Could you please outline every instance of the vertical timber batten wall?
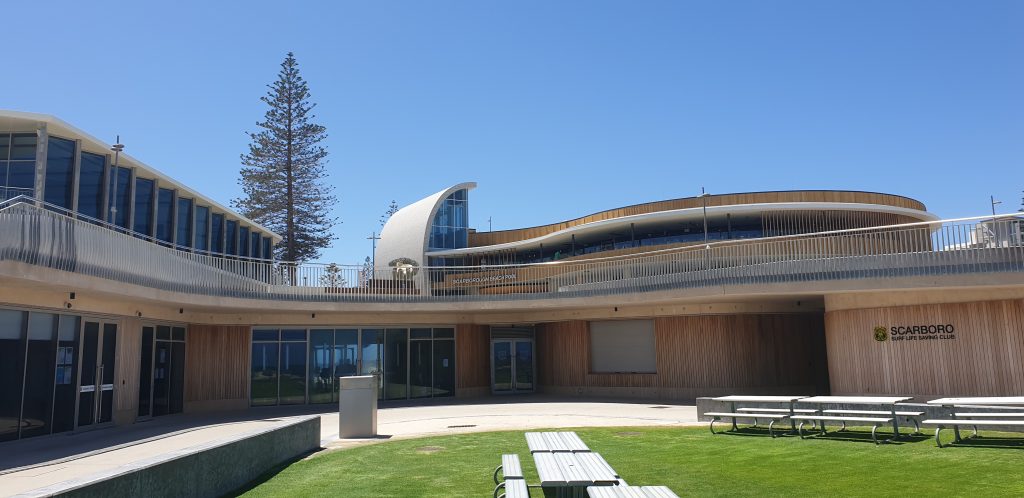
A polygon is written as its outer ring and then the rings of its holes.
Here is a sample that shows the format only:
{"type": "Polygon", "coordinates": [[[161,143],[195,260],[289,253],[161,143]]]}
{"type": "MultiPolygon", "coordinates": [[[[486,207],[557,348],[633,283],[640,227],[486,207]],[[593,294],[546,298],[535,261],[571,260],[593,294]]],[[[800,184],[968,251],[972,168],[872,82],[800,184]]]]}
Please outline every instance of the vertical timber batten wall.
{"type": "Polygon", "coordinates": [[[828,311],[825,318],[828,349],[828,361],[833,392],[840,394],[877,394],[910,395],[924,399],[951,396],[1024,396],[1024,299],[965,303],[934,304],[828,311]],[[885,331],[884,340],[876,339],[876,327],[885,331]],[[951,324],[954,332],[947,332],[951,324]]]}
{"type": "Polygon", "coordinates": [[[489,327],[484,325],[461,324],[456,326],[456,357],[455,361],[456,375],[456,396],[475,396],[490,394],[490,342],[489,327]]]}
{"type": "Polygon", "coordinates": [[[736,393],[757,394],[786,393],[809,394],[829,392],[822,316],[818,314],[750,314],[746,315],[703,315],[654,318],[657,373],[591,373],[590,368],[589,324],[585,321],[546,323],[537,326],[537,355],[538,383],[542,392],[575,395],[614,396],[687,400],[702,396],[736,393]]]}
{"type": "Polygon", "coordinates": [[[186,412],[210,410],[235,409],[243,409],[249,406],[249,357],[251,349],[250,326],[204,325],[189,325],[186,349],[184,400],[186,412]]]}

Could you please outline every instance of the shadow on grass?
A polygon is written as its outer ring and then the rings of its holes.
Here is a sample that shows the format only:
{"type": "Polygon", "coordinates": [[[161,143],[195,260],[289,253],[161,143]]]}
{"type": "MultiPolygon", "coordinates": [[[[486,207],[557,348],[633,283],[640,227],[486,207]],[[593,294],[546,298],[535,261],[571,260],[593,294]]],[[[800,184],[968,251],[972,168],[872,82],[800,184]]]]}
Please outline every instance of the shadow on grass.
{"type": "MultiPolygon", "coordinates": [[[[842,430],[831,430],[822,435],[820,432],[804,432],[809,437],[807,438],[866,443],[874,444],[870,431],[852,430],[848,429],[842,430]]],[[[927,435],[922,433],[901,434],[898,439],[893,439],[893,434],[879,432],[875,434],[880,444],[895,444],[914,443],[924,441],[931,438],[927,435]]]]}
{"type": "Polygon", "coordinates": [[[263,473],[253,480],[241,487],[223,495],[222,498],[233,497],[239,496],[266,482],[291,465],[313,454],[324,450],[324,448],[320,447],[298,455],[282,462],[263,473]]]}
{"type": "Polygon", "coordinates": [[[1011,437],[995,436],[971,436],[965,437],[959,442],[953,442],[943,443],[943,449],[950,448],[992,448],[1005,449],[1024,450],[1024,439],[1011,437]]]}

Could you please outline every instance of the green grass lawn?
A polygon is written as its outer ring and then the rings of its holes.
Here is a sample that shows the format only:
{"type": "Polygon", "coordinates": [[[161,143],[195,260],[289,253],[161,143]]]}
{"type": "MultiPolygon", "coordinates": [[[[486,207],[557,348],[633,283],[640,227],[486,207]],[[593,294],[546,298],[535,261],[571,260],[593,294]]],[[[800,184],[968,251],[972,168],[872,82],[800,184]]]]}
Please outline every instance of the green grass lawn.
{"type": "MultiPolygon", "coordinates": [[[[924,435],[894,444],[874,445],[865,431],[858,430],[803,440],[792,435],[771,440],[764,431],[741,429],[740,433],[712,435],[706,428],[588,428],[575,430],[594,452],[599,452],[630,485],[666,485],[683,496],[1024,496],[1024,434],[983,433],[983,437],[952,447],[936,448],[933,438],[924,435]]],[[[493,488],[491,476],[503,453],[518,453],[530,484],[538,482],[522,431],[456,435],[387,442],[345,450],[325,452],[297,462],[266,476],[242,495],[253,496],[455,497],[460,496],[491,497],[493,488]]],[[[535,497],[544,496],[540,490],[530,490],[535,497]]]]}

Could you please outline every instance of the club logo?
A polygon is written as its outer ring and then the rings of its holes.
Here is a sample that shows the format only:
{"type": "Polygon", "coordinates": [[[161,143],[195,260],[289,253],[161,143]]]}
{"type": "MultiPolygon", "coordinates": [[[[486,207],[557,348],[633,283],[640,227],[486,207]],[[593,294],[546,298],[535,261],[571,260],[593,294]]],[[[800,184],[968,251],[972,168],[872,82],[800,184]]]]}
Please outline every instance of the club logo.
{"type": "Polygon", "coordinates": [[[888,333],[885,326],[876,326],[874,329],[874,337],[876,341],[881,342],[885,342],[888,338],[888,333]]]}

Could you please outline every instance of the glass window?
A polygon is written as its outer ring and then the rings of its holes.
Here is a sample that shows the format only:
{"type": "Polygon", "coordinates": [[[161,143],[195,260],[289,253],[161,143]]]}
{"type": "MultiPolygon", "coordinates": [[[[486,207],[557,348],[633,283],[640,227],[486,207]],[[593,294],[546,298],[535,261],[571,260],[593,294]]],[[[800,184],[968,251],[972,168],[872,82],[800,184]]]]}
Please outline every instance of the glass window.
{"type": "Polygon", "coordinates": [[[297,330],[281,330],[281,341],[306,341],[306,331],[303,329],[299,329],[297,330]]]}
{"type": "Polygon", "coordinates": [[[57,314],[31,312],[29,318],[29,322],[25,377],[24,395],[21,418],[22,438],[50,434],[53,408],[54,382],[56,355],[57,314]]]}
{"type": "Polygon", "coordinates": [[[7,163],[7,197],[12,198],[20,195],[35,196],[35,165],[34,161],[11,161],[7,163]]]}
{"type": "Polygon", "coordinates": [[[268,260],[273,260],[272,247],[272,242],[270,237],[263,237],[262,242],[263,247],[261,253],[261,257],[268,260]]]}
{"type": "Polygon", "coordinates": [[[169,189],[160,188],[158,193],[157,216],[156,237],[160,240],[166,242],[171,242],[173,237],[174,203],[174,191],[169,189]]]}
{"type": "Polygon", "coordinates": [[[279,341],[279,331],[276,329],[255,329],[252,333],[253,341],[279,341]]]}
{"type": "Polygon", "coordinates": [[[192,199],[183,198],[179,198],[177,202],[177,236],[175,242],[177,246],[187,248],[192,248],[192,209],[193,203],[192,199]]]}
{"type": "Polygon", "coordinates": [[[44,200],[48,203],[66,208],[71,208],[73,192],[74,170],[75,142],[51,136],[48,141],[44,200]]]}
{"type": "Polygon", "coordinates": [[[18,438],[24,366],[23,326],[25,312],[0,309],[0,441],[6,441],[18,438]]]}
{"type": "Polygon", "coordinates": [[[150,179],[142,178],[137,177],[135,181],[135,189],[133,227],[133,231],[146,235],[152,235],[153,198],[155,189],[155,181],[150,179]]]}
{"type": "Polygon", "coordinates": [[[309,403],[329,403],[337,400],[334,395],[335,389],[334,372],[332,357],[333,350],[334,330],[311,330],[309,344],[309,403]]]}
{"type": "Polygon", "coordinates": [[[405,399],[408,394],[407,388],[408,376],[408,329],[386,329],[386,354],[384,363],[385,367],[384,383],[385,387],[385,399],[405,399]]]}
{"type": "MultiPolygon", "coordinates": [[[[112,213],[107,217],[109,222],[113,223],[118,226],[127,228],[130,216],[131,200],[131,168],[119,167],[116,170],[116,178],[112,175],[109,186],[111,202],[116,209],[116,219],[111,219],[112,213]]],[[[115,172],[115,167],[110,169],[115,172]]]]}
{"type": "Polygon", "coordinates": [[[430,232],[429,245],[431,249],[445,249],[462,248],[468,246],[468,194],[464,188],[452,193],[440,205],[434,217],[430,232]]]}
{"type": "Polygon", "coordinates": [[[186,339],[185,334],[186,336],[186,329],[182,327],[173,327],[172,332],[171,339],[175,341],[185,341],[186,339]]]}
{"type": "Polygon", "coordinates": [[[210,208],[207,206],[196,206],[195,227],[195,248],[202,251],[209,251],[209,218],[210,208]]]}
{"type": "Polygon", "coordinates": [[[431,339],[431,329],[427,328],[423,329],[417,328],[413,328],[415,329],[411,329],[410,336],[411,339],[431,339]]]}
{"type": "Polygon", "coordinates": [[[0,133],[0,161],[5,161],[9,158],[10,148],[11,134],[4,134],[0,133]]]}
{"type": "Polygon", "coordinates": [[[277,404],[278,390],[278,342],[253,342],[252,346],[251,363],[251,405],[256,406],[277,404]]]}
{"type": "Polygon", "coordinates": [[[361,332],[361,364],[360,375],[374,375],[378,377],[378,391],[380,396],[384,395],[383,386],[383,373],[382,369],[383,363],[382,352],[383,354],[384,331],[379,329],[363,329],[361,332]]]}
{"type": "Polygon", "coordinates": [[[224,215],[220,213],[214,213],[211,218],[211,252],[220,254],[224,253],[224,215]]]}
{"type": "Polygon", "coordinates": [[[105,219],[104,212],[104,190],[105,156],[89,153],[82,151],[80,165],[78,206],[77,213],[99,220],[105,219]]]}
{"type": "Polygon", "coordinates": [[[253,232],[250,237],[251,239],[251,251],[250,255],[254,258],[261,258],[261,235],[257,232],[253,232]]]}
{"type": "MultiPolygon", "coordinates": [[[[9,159],[13,161],[23,160],[30,161],[34,161],[36,157],[36,146],[37,138],[35,134],[14,134],[12,137],[9,159]]],[[[50,140],[55,139],[51,136],[50,140]]]]}
{"type": "Polygon", "coordinates": [[[237,249],[238,241],[238,226],[237,221],[231,220],[226,221],[226,246],[225,254],[232,255],[238,255],[237,249]]]}
{"type": "Polygon", "coordinates": [[[305,404],[307,363],[306,358],[306,342],[280,342],[281,347],[280,360],[280,381],[279,404],[305,404]]]}
{"type": "Polygon", "coordinates": [[[450,328],[436,328],[432,330],[435,338],[454,338],[454,329],[450,328]]]}
{"type": "Polygon", "coordinates": [[[78,355],[80,318],[75,316],[61,315],[59,321],[58,341],[57,346],[54,405],[53,433],[58,433],[74,430],[75,405],[77,400],[78,355]]]}
{"type": "Polygon", "coordinates": [[[239,230],[239,239],[240,241],[238,245],[238,256],[241,256],[245,257],[249,256],[249,246],[248,242],[249,238],[249,229],[246,227],[241,227],[239,230]]]}
{"type": "Polygon", "coordinates": [[[335,331],[334,372],[334,377],[352,376],[357,375],[358,345],[358,330],[352,329],[339,329],[335,331]]]}

